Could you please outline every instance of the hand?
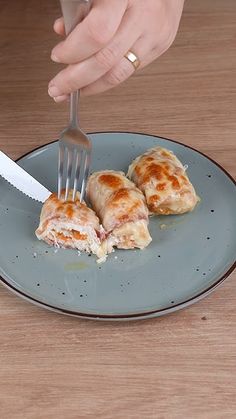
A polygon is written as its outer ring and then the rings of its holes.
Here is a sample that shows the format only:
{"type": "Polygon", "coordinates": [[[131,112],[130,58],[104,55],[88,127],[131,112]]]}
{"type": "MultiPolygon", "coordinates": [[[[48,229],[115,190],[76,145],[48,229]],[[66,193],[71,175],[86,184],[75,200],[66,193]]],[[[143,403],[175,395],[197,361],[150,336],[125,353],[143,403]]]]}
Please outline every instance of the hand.
{"type": "MultiPolygon", "coordinates": [[[[71,33],[67,38],[53,49],[51,57],[53,61],[67,64],[66,68],[59,72],[49,84],[49,94],[57,103],[66,99],[68,94],[80,88],[81,95],[89,95],[99,93],[114,87],[129,78],[135,71],[134,66],[124,56],[130,50],[137,56],[140,62],[140,68],[145,67],[168,49],[172,43],[177,32],[183,8],[184,0],[93,0],[93,5],[88,15],[71,33]]],[[[54,29],[59,35],[64,35],[64,26],[63,19],[61,18],[54,22],[54,29]]]]}

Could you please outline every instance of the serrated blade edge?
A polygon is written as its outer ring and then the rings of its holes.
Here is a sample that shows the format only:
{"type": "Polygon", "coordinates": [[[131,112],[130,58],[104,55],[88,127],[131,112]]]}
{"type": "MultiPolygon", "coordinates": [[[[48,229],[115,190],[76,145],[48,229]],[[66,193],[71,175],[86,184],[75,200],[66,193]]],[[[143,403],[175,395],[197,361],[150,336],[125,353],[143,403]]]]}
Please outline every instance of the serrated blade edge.
{"type": "Polygon", "coordinates": [[[26,195],[31,198],[37,201],[44,203],[51,194],[52,193],[39,182],[16,163],[0,150],[0,175],[8,182],[13,186],[26,195]]]}

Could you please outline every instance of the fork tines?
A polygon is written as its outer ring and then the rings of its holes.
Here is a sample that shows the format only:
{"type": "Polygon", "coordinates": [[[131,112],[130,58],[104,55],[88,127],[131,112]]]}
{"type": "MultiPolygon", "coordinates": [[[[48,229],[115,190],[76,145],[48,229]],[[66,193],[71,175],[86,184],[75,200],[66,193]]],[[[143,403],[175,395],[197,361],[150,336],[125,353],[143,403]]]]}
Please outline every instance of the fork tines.
{"type": "Polygon", "coordinates": [[[68,200],[69,194],[70,189],[73,189],[72,200],[74,201],[76,197],[76,192],[80,189],[80,202],[82,202],[84,197],[85,192],[85,188],[88,176],[91,156],[91,151],[81,146],[77,146],[69,144],[65,144],[64,140],[59,140],[59,152],[58,175],[58,199],[68,200]],[[63,184],[65,181],[65,191],[62,195],[63,188],[63,184]]]}

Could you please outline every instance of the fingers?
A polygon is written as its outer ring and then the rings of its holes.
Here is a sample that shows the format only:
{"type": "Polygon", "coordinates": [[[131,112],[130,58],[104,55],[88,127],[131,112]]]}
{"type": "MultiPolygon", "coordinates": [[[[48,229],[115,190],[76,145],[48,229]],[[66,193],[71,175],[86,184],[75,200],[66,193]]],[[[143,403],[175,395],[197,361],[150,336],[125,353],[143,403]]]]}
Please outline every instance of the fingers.
{"type": "Polygon", "coordinates": [[[67,95],[60,95],[62,96],[58,96],[54,98],[54,101],[57,103],[59,103],[69,99],[69,96],[67,95]]]}
{"type": "MultiPolygon", "coordinates": [[[[103,92],[117,86],[126,80],[134,73],[135,69],[133,64],[126,58],[122,56],[122,59],[108,72],[98,80],[85,87],[81,89],[81,96],[87,96],[103,92]]],[[[151,62],[161,54],[161,51],[157,50],[158,49],[152,47],[152,40],[144,37],[140,37],[130,50],[134,53],[140,62],[140,68],[144,67],[151,62]]]]}
{"type": "MultiPolygon", "coordinates": [[[[141,63],[140,68],[144,67],[163,53],[173,42],[181,15],[183,0],[173,1],[157,0],[93,0],[93,6],[89,14],[73,31],[66,40],[55,47],[52,53],[52,60],[70,64],[49,83],[49,94],[57,102],[63,101],[70,92],[80,89],[82,95],[89,95],[102,92],[116,86],[126,80],[135,71],[134,67],[124,56],[129,49],[136,54],[141,63]]],[[[54,28],[56,32],[61,34],[64,30],[64,22],[60,19],[55,22],[54,28]]]]}
{"type": "Polygon", "coordinates": [[[119,64],[115,65],[112,70],[95,82],[81,89],[81,96],[87,96],[103,92],[117,86],[123,82],[127,79],[133,74],[135,70],[132,64],[128,62],[126,58],[122,58],[119,64]]]}
{"type": "Polygon", "coordinates": [[[120,24],[126,9],[128,0],[94,0],[92,8],[87,17],[79,24],[76,27],[66,39],[66,40],[58,44],[52,51],[51,57],[54,61],[69,64],[76,63],[85,59],[93,55],[107,44],[108,44],[116,32],[120,24]]]}
{"type": "MultiPolygon", "coordinates": [[[[133,45],[139,37],[140,28],[137,24],[137,20],[135,16],[132,16],[130,11],[128,9],[116,34],[110,43],[104,48],[91,57],[77,64],[70,65],[59,73],[57,75],[49,84],[49,95],[55,98],[55,97],[67,94],[75,90],[80,89],[94,82],[99,79],[113,68],[117,64],[122,60],[122,58],[126,53],[130,45],[133,45]]],[[[130,71],[130,66],[127,67],[130,71]]]]}
{"type": "Polygon", "coordinates": [[[59,35],[63,36],[64,34],[65,36],[65,32],[64,21],[63,17],[59,17],[61,18],[56,19],[53,26],[54,31],[59,35]]]}

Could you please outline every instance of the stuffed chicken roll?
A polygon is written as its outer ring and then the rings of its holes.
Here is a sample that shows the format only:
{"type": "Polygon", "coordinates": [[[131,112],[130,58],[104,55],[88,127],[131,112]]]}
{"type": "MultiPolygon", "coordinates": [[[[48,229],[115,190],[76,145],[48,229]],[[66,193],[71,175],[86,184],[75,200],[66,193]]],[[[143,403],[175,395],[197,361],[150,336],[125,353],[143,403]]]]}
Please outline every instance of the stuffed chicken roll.
{"type": "Polygon", "coordinates": [[[105,258],[106,254],[106,244],[104,230],[100,224],[98,218],[92,209],[88,208],[84,202],[80,204],[80,197],[78,192],[75,201],[72,201],[72,190],[70,192],[68,201],[59,200],[56,194],[54,193],[46,200],[42,208],[39,226],[35,232],[38,239],[43,240],[50,245],[65,248],[71,248],[95,254],[100,258],[105,258]]]}
{"type": "Polygon", "coordinates": [[[87,188],[87,197],[98,216],[108,236],[108,241],[111,246],[115,246],[124,249],[131,249],[136,247],[142,249],[146,247],[152,241],[148,229],[148,211],[143,194],[130,180],[126,178],[124,173],[111,170],[104,170],[91,175],[88,181],[87,188]]]}
{"type": "Polygon", "coordinates": [[[181,214],[193,210],[199,200],[194,188],[189,179],[186,173],[186,169],[174,154],[169,150],[159,147],[150,149],[142,155],[136,158],[129,167],[128,176],[145,195],[148,207],[151,213],[168,215],[169,214],[181,214]]]}

